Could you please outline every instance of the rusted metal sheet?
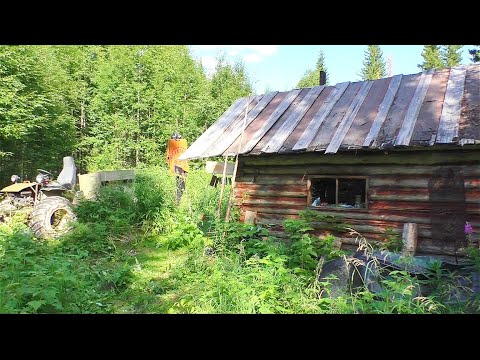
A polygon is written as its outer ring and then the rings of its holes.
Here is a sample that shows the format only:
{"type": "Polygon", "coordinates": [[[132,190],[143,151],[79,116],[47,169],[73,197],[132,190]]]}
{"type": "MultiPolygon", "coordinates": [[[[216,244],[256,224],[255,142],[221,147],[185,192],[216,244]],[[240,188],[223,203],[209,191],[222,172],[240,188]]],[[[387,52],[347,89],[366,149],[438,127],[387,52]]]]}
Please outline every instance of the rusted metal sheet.
{"type": "MultiPolygon", "coordinates": [[[[226,148],[242,133],[245,117],[245,107],[243,113],[239,113],[235,120],[228,126],[216,142],[212,142],[210,147],[208,147],[202,155],[202,157],[210,157],[222,155],[226,148]]],[[[266,106],[276,93],[270,94],[270,93],[263,96],[257,96],[248,103],[248,113],[246,125],[250,124],[259,112],[266,106]]]]}
{"type": "Polygon", "coordinates": [[[373,81],[367,81],[363,82],[361,87],[347,111],[338,127],[335,132],[328,146],[325,151],[325,154],[330,153],[336,153],[346,135],[352,124],[354,119],[358,113],[365,99],[373,84],[373,81]]]}
{"type": "Polygon", "coordinates": [[[330,142],[337,127],[345,115],[359,90],[363,84],[362,82],[358,82],[354,83],[351,83],[325,119],[317,134],[307,148],[308,151],[314,151],[325,150],[330,142]]]}
{"type": "Polygon", "coordinates": [[[378,135],[389,112],[391,106],[394,100],[402,80],[402,75],[395,75],[391,80],[387,91],[379,107],[377,114],[375,118],[368,134],[363,143],[363,147],[369,147],[375,144],[378,135]]]}
{"type": "Polygon", "coordinates": [[[242,146],[241,153],[247,153],[253,150],[259,142],[272,127],[274,127],[278,119],[282,117],[285,112],[299,95],[302,91],[298,89],[299,90],[293,90],[288,93],[284,99],[265,122],[261,128],[256,131],[248,141],[245,146],[242,146]]]}
{"type": "Polygon", "coordinates": [[[422,74],[412,99],[408,107],[404,118],[395,141],[395,146],[405,146],[409,145],[417,117],[431,82],[434,70],[430,69],[422,74]]]}
{"type": "Polygon", "coordinates": [[[352,123],[350,128],[342,142],[341,147],[347,149],[352,148],[360,148],[362,145],[373,124],[373,122],[377,115],[384,97],[393,78],[385,78],[374,82],[366,98],[352,123]]]}
{"type": "Polygon", "coordinates": [[[282,124],[278,130],[274,134],[267,144],[263,147],[261,151],[267,153],[274,153],[278,152],[281,148],[283,144],[288,137],[294,130],[297,125],[309,109],[313,103],[317,98],[324,88],[324,86],[316,86],[311,89],[297,106],[294,107],[291,113],[282,124]]]}
{"type": "MultiPolygon", "coordinates": [[[[264,110],[247,126],[244,132],[242,147],[253,137],[255,133],[261,129],[269,118],[280,105],[288,94],[290,92],[278,92],[274,97],[268,104],[264,110]]],[[[227,149],[224,153],[230,153],[235,152],[238,150],[240,143],[240,137],[239,135],[227,149]]]]}
{"type": "Polygon", "coordinates": [[[284,142],[282,147],[279,152],[291,152],[294,145],[297,143],[307,127],[310,123],[315,115],[325,103],[332,93],[335,88],[331,86],[324,89],[317,98],[313,104],[297,125],[294,130],[290,135],[284,142]]]}
{"type": "Polygon", "coordinates": [[[293,150],[304,150],[308,148],[318,132],[320,128],[323,124],[325,120],[344,93],[350,84],[349,82],[345,82],[335,85],[332,90],[332,91],[326,99],[324,104],[320,107],[318,111],[311,120],[300,137],[297,143],[294,145],[293,150]]]}
{"type": "Polygon", "coordinates": [[[465,81],[465,91],[462,103],[462,109],[459,127],[459,139],[480,139],[480,66],[468,66],[465,81]]]}
{"type": "MultiPolygon", "coordinates": [[[[367,82],[341,83],[333,86],[299,89],[275,94],[275,92],[251,98],[247,119],[247,126],[244,133],[241,154],[258,155],[265,152],[276,154],[295,152],[321,152],[327,149],[329,154],[361,148],[390,149],[396,146],[433,146],[437,144],[446,144],[457,146],[480,144],[480,90],[480,65],[476,64],[426,73],[407,75],[397,75],[391,78],[375,80],[366,96],[357,97],[358,90],[367,82]]],[[[239,148],[245,113],[246,97],[238,100],[182,155],[182,159],[187,159],[236,154],[239,148]]]]}
{"type": "Polygon", "coordinates": [[[435,142],[443,144],[452,142],[458,138],[458,129],[461,112],[461,106],[464,93],[464,89],[466,73],[466,68],[451,68],[450,73],[441,114],[438,132],[435,142]]]}
{"type": "Polygon", "coordinates": [[[449,73],[449,69],[445,69],[436,72],[433,76],[428,90],[417,118],[414,130],[410,141],[410,145],[417,146],[426,146],[433,145],[437,132],[445,94],[449,73]]]}
{"type": "Polygon", "coordinates": [[[290,104],[286,107],[284,112],[280,114],[275,123],[264,134],[260,139],[255,146],[250,152],[252,154],[256,154],[263,153],[265,146],[269,143],[274,139],[276,134],[292,115],[294,115],[299,106],[303,101],[310,91],[310,88],[297,90],[298,94],[290,104]]]}
{"type": "Polygon", "coordinates": [[[393,147],[395,140],[404,118],[408,108],[408,106],[411,102],[415,93],[418,84],[422,74],[417,74],[415,75],[411,75],[403,76],[398,90],[384,122],[373,144],[373,147],[388,148],[393,147]]]}

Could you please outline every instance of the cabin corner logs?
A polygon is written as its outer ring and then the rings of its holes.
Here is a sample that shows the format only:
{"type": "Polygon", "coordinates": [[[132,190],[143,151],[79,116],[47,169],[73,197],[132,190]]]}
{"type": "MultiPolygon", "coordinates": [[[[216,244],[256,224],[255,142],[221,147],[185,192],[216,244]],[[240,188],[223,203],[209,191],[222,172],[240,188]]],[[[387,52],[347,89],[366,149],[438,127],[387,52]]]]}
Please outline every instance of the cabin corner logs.
{"type": "MultiPolygon", "coordinates": [[[[256,212],[256,223],[269,224],[273,232],[281,232],[286,218],[297,218],[302,210],[311,209],[325,215],[333,215],[340,221],[350,225],[369,240],[385,241],[387,228],[401,237],[403,224],[415,222],[418,226],[418,237],[417,252],[426,254],[461,255],[466,244],[463,229],[464,221],[469,221],[475,229],[480,227],[480,148],[466,150],[456,150],[390,151],[363,152],[328,155],[311,153],[268,156],[244,156],[240,158],[235,190],[236,204],[240,207],[241,217],[248,210],[256,212]],[[313,207],[310,192],[311,179],[317,176],[336,177],[362,177],[367,179],[366,204],[364,208],[335,208],[313,207]]],[[[336,232],[326,228],[320,223],[315,223],[315,235],[331,233],[340,238],[344,244],[353,245],[355,240],[346,231],[336,232]]]]}

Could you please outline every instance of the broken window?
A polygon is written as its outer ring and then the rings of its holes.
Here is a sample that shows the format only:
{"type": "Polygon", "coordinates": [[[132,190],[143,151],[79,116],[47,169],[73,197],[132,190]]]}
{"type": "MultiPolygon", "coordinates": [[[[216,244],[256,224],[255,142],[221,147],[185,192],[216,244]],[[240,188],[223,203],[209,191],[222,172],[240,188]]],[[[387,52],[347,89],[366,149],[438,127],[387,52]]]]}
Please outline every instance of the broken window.
{"type": "Polygon", "coordinates": [[[338,208],[367,209],[367,178],[361,177],[311,177],[310,180],[309,205],[315,207],[338,208]]]}

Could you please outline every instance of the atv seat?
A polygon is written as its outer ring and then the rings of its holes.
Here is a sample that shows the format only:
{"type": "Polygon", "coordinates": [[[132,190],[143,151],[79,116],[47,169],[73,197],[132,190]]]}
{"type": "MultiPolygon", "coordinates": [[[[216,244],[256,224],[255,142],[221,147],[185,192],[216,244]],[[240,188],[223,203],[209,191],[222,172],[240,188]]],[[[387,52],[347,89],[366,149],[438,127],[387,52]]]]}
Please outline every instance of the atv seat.
{"type": "Polygon", "coordinates": [[[49,184],[43,190],[63,190],[67,189],[69,190],[73,188],[76,184],[76,168],[73,157],[69,156],[63,158],[63,168],[59,175],[57,179],[49,184]]]}

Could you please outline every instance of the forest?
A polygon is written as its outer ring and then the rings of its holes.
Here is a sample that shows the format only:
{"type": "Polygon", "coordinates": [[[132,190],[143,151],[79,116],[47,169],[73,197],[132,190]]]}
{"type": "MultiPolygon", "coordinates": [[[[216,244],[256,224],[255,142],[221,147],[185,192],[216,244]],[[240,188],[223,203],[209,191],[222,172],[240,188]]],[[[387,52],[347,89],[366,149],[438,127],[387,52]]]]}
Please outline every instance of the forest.
{"type": "MultiPolygon", "coordinates": [[[[305,212],[297,219],[285,220],[288,241],[271,233],[267,226],[239,222],[239,211],[229,204],[230,184],[226,185],[221,197],[221,187],[210,186],[211,174],[205,173],[205,161],[191,161],[185,190],[179,202],[175,196],[175,176],[170,173],[165,160],[167,141],[176,130],[191,144],[238,98],[252,93],[252,85],[242,61],[232,64],[220,57],[214,72],[208,76],[201,63],[193,58],[187,46],[48,45],[1,46],[0,50],[0,188],[8,184],[12,173],[33,181],[39,167],[58,175],[64,156],[73,155],[79,175],[102,170],[135,169],[135,179],[129,183],[110,184],[101,188],[96,200],[83,199],[74,205],[77,220],[69,232],[55,239],[37,239],[27,225],[28,214],[19,212],[6,222],[0,222],[0,313],[76,313],[141,314],[217,313],[290,314],[479,313],[480,299],[466,295],[457,275],[448,273],[435,262],[424,279],[418,279],[401,270],[391,272],[378,280],[382,290],[374,294],[365,287],[353,290],[335,288],[335,277],[319,278],[323,264],[347,254],[337,247],[333,235],[320,238],[312,235],[312,214],[305,212]]],[[[362,78],[386,77],[385,64],[377,47],[368,46],[362,78]]],[[[314,86],[320,70],[326,71],[325,54],[321,53],[314,69],[306,71],[298,86],[314,86]]],[[[480,270],[480,250],[473,248],[468,251],[474,268],[480,270]]],[[[365,251],[377,250],[361,234],[351,229],[365,251]]],[[[385,249],[394,249],[400,240],[386,233],[385,249]]]]}

